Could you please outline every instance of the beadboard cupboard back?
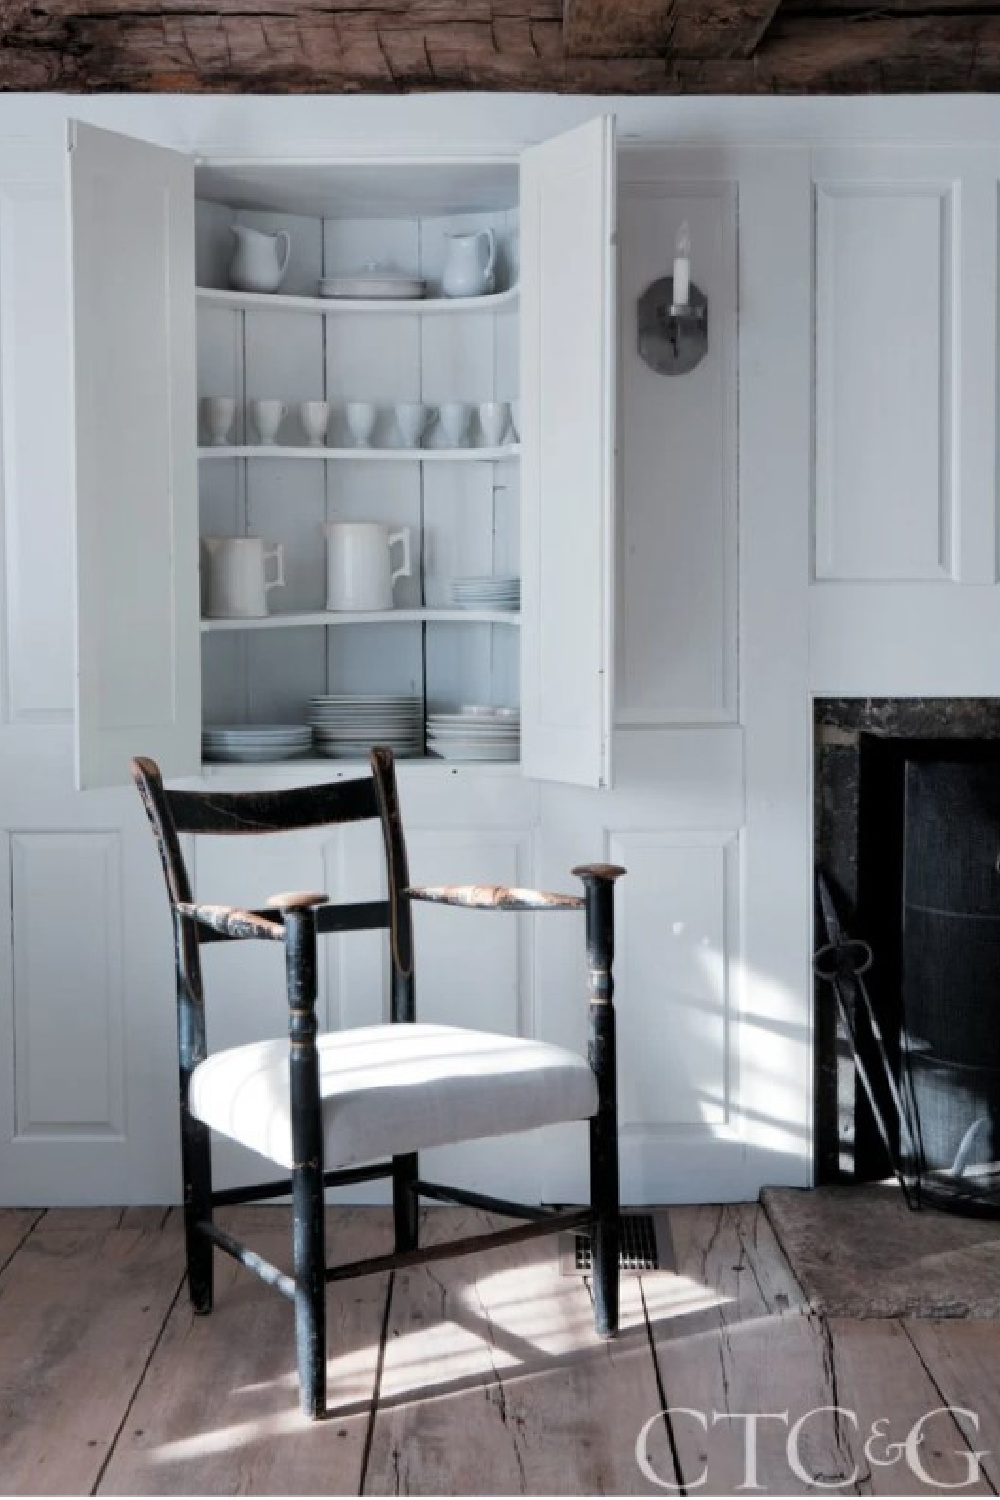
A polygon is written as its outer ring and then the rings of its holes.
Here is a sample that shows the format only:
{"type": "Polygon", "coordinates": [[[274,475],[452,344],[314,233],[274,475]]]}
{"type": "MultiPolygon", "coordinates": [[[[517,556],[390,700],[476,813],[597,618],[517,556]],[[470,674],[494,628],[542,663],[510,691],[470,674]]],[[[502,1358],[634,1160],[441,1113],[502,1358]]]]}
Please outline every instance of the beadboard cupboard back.
{"type": "Polygon", "coordinates": [[[200,769],[202,724],[302,722],[317,695],[384,694],[418,699],[430,713],[470,705],[521,710],[522,771],[528,776],[592,786],[609,785],[614,553],[615,211],[613,119],[601,116],[510,161],[314,162],[304,169],[243,162],[195,164],[185,155],[73,122],[69,140],[77,448],[78,777],[80,788],[118,784],[139,741],[172,776],[200,769]],[[331,522],[384,522],[412,538],[417,561],[386,611],[324,612],[324,534],[331,522]],[[282,549],[287,580],[266,617],[199,621],[199,488],[204,536],[262,536],[282,549]],[[458,446],[401,446],[391,411],[397,403],[516,403],[521,441],[497,448],[464,434],[458,446]],[[233,223],[290,235],[290,271],[277,295],[228,291],[233,223]],[[498,282],[481,297],[440,297],[446,238],[462,229],[494,236],[498,282]],[[358,273],[374,263],[424,279],[431,296],[407,304],[327,301],[316,294],[321,279],[358,273]],[[520,612],[453,608],[456,578],[523,575],[520,612]],[[199,394],[233,398],[238,412],[235,442],[198,451],[195,418],[199,394]],[[308,447],[289,407],[314,398],[334,407],[328,443],[308,447]],[[342,414],[353,400],[377,406],[374,445],[358,451],[342,414]],[[259,399],[281,402],[276,445],[262,445],[248,414],[259,399]]]}

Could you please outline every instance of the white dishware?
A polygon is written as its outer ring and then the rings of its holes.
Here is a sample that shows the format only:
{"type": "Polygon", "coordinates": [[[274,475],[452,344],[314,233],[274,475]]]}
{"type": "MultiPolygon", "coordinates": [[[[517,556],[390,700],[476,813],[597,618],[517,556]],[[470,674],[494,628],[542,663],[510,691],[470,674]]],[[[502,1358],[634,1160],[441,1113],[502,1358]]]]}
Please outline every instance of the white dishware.
{"type": "Polygon", "coordinates": [[[478,231],[449,234],[442,280],[442,292],[447,297],[473,297],[493,292],[496,255],[496,236],[490,227],[478,231]]]}
{"type": "Polygon", "coordinates": [[[301,757],[312,749],[312,730],[308,724],[294,725],[247,724],[243,725],[205,725],[202,734],[202,746],[204,758],[210,761],[242,762],[255,763],[301,757]]]}
{"type": "Polygon", "coordinates": [[[284,585],[283,560],[283,545],[268,543],[258,537],[203,537],[201,541],[203,565],[207,578],[205,589],[205,615],[210,618],[259,618],[268,615],[267,594],[274,588],[284,585]],[[276,577],[267,579],[267,564],[273,560],[277,565],[276,577]]]}
{"type": "Polygon", "coordinates": [[[435,410],[421,402],[404,402],[395,404],[394,413],[398,429],[404,446],[408,448],[418,448],[435,410]]]}
{"type": "Polygon", "coordinates": [[[511,424],[513,439],[518,442],[521,440],[521,404],[520,399],[515,399],[510,402],[511,424]]]}
{"type": "Polygon", "coordinates": [[[286,403],[280,400],[271,398],[259,398],[251,401],[250,410],[253,423],[262,445],[274,445],[277,432],[288,410],[286,403]]]}
{"type": "Polygon", "coordinates": [[[487,402],[479,404],[478,410],[479,420],[484,442],[487,447],[499,447],[509,424],[510,407],[508,402],[487,402]]]}
{"type": "Polygon", "coordinates": [[[439,423],[447,444],[453,447],[460,447],[464,443],[470,420],[471,409],[468,403],[460,402],[447,402],[440,405],[438,413],[439,423]]]}
{"type": "Polygon", "coordinates": [[[311,724],[316,754],[329,757],[365,759],[372,744],[387,744],[396,756],[409,757],[423,755],[424,746],[422,697],[413,695],[343,695],[317,695],[310,700],[309,720],[311,724]]]}
{"type": "Polygon", "coordinates": [[[370,611],[387,610],[393,608],[393,587],[400,578],[412,576],[409,528],[392,529],[380,523],[356,522],[340,523],[326,522],[324,526],[327,545],[327,611],[370,611]],[[391,548],[397,545],[403,548],[403,561],[397,569],[391,568],[391,548]]]}
{"type": "Polygon", "coordinates": [[[521,596],[521,586],[519,577],[499,576],[459,578],[452,580],[450,586],[450,601],[459,608],[515,612],[520,608],[521,596]]]}
{"type": "Polygon", "coordinates": [[[199,403],[203,427],[207,431],[211,445],[226,445],[235,415],[236,402],[232,397],[202,397],[199,403]]]}
{"type": "Polygon", "coordinates": [[[374,403],[355,401],[347,403],[345,413],[348,427],[357,444],[363,447],[369,446],[374,429],[378,410],[374,403]]]}
{"type": "Polygon", "coordinates": [[[423,298],[426,292],[426,282],[420,278],[370,267],[362,274],[329,276],[322,278],[319,283],[319,296],[328,298],[386,300],[406,300],[423,298]]]}
{"type": "Polygon", "coordinates": [[[300,423],[309,445],[315,447],[324,446],[330,411],[329,402],[322,400],[311,400],[299,403],[298,411],[300,423]]]}
{"type": "Polygon", "coordinates": [[[290,253],[290,236],[284,229],[272,235],[238,223],[231,226],[236,242],[229,267],[230,285],[235,289],[254,292],[275,292],[280,285],[287,270],[290,253]]]}

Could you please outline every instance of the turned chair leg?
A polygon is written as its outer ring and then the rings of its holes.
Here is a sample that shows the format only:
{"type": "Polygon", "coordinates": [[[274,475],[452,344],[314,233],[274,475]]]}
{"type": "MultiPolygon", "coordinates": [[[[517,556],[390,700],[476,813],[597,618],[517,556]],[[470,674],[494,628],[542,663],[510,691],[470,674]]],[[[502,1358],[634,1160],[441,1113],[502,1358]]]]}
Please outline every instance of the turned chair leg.
{"type": "Polygon", "coordinates": [[[619,1324],[619,1299],[620,1221],[618,1195],[617,1141],[613,1134],[609,1140],[604,1123],[598,1114],[590,1123],[591,1201],[595,1216],[591,1231],[591,1247],[595,1327],[600,1336],[609,1338],[617,1335],[619,1324]]]}
{"type": "Polygon", "coordinates": [[[196,1313],[207,1314],[212,1310],[214,1282],[213,1245],[197,1228],[198,1224],[212,1221],[212,1191],[210,1137],[208,1128],[184,1110],[182,1116],[182,1153],[184,1184],[184,1211],[187,1275],[190,1300],[196,1313]]]}
{"type": "Polygon", "coordinates": [[[295,1311],[296,1348],[301,1410],[306,1416],[314,1419],[324,1416],[326,1411],[326,1300],[323,1172],[311,1165],[294,1169],[293,1180],[295,1311]]]}
{"type": "Polygon", "coordinates": [[[395,1248],[397,1253],[410,1251],[418,1248],[418,1202],[415,1187],[418,1177],[418,1157],[416,1153],[412,1153],[393,1157],[393,1205],[395,1248]]]}

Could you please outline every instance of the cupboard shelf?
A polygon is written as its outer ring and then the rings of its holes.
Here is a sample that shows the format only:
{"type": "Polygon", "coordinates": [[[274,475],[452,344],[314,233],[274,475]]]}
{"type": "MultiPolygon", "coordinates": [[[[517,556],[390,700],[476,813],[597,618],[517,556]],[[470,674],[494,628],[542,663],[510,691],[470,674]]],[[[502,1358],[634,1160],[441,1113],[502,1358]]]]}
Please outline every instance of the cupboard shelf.
{"type": "Polygon", "coordinates": [[[512,443],[495,447],[430,449],[362,447],[314,447],[303,445],[205,445],[198,448],[198,460],[245,458],[250,459],[305,459],[330,461],[419,462],[496,462],[520,457],[520,444],[512,443]]]}
{"type": "Polygon", "coordinates": [[[278,614],[252,618],[221,618],[201,619],[201,632],[206,633],[238,630],[242,631],[319,625],[328,626],[359,624],[439,623],[480,624],[519,626],[521,617],[519,612],[466,609],[421,607],[374,611],[318,611],[278,614]]]}
{"type": "Polygon", "coordinates": [[[256,293],[199,287],[196,294],[199,305],[241,310],[262,309],[329,315],[333,316],[357,312],[390,315],[408,314],[424,316],[454,315],[472,311],[490,312],[516,305],[519,297],[519,286],[504,291],[479,297],[458,298],[386,299],[334,299],[321,297],[275,293],[256,293]]]}

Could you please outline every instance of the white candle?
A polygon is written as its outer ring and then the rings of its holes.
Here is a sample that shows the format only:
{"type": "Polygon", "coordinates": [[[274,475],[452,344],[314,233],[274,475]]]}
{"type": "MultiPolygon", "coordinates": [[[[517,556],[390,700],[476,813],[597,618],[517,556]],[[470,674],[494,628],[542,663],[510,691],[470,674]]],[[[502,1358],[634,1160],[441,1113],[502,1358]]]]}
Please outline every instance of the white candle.
{"type": "Polygon", "coordinates": [[[690,287],[690,231],[686,219],[682,224],[676,238],[675,247],[675,256],[673,264],[673,301],[676,306],[687,306],[689,301],[690,287]]]}

